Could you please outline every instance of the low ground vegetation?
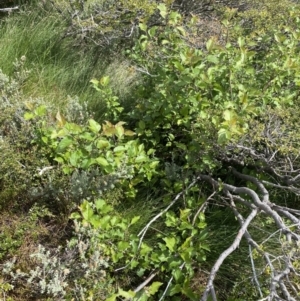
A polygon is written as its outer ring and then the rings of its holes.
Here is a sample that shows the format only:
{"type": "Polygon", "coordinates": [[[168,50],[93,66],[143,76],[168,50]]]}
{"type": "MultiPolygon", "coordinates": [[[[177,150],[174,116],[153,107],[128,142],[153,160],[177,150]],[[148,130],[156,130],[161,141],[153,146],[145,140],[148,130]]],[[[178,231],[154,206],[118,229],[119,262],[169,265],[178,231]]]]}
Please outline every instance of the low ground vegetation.
{"type": "Polygon", "coordinates": [[[297,124],[299,101],[299,8],[297,2],[259,1],[217,3],[203,2],[201,7],[189,2],[161,1],[52,1],[40,3],[28,2],[17,11],[1,20],[0,71],[0,209],[2,214],[0,252],[0,299],[12,301],[33,300],[214,300],[299,300],[299,214],[299,150],[300,138],[297,124]]]}

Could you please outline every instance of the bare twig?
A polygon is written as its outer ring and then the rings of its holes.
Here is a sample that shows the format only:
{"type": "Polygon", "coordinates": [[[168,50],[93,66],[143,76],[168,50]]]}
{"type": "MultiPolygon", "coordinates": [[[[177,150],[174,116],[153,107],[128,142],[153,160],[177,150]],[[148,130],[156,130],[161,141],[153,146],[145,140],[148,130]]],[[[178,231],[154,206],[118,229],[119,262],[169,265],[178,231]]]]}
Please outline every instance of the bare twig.
{"type": "Polygon", "coordinates": [[[1,7],[0,12],[11,12],[15,10],[18,10],[19,8],[19,6],[14,6],[16,7],[6,8],[2,8],[1,7]]]}
{"type": "Polygon", "coordinates": [[[155,277],[158,273],[158,271],[154,271],[156,272],[151,273],[149,277],[142,283],[137,287],[134,290],[135,293],[139,292],[141,290],[155,277]]]}
{"type": "Polygon", "coordinates": [[[187,188],[176,195],[176,196],[170,204],[163,210],[149,221],[149,223],[139,232],[138,237],[140,237],[139,246],[138,244],[138,249],[140,249],[142,242],[146,233],[151,225],[165,213],[183,196],[183,194],[190,190],[190,188],[194,186],[200,179],[200,177],[197,177],[187,188]]]}
{"type": "Polygon", "coordinates": [[[214,285],[213,283],[217,273],[218,272],[220,267],[226,258],[238,247],[243,236],[247,230],[248,227],[251,221],[254,219],[258,212],[258,208],[255,209],[254,208],[245,221],[243,225],[240,229],[235,239],[229,248],[228,248],[221,254],[211,270],[211,271],[208,282],[206,286],[206,288],[201,299],[201,301],[206,301],[209,295],[213,290],[214,292],[214,285]]]}
{"type": "Polygon", "coordinates": [[[37,169],[39,170],[39,176],[41,176],[47,171],[51,170],[55,168],[54,166],[47,166],[49,167],[45,167],[41,169],[37,169]]]}
{"type": "Polygon", "coordinates": [[[200,207],[196,213],[193,219],[192,225],[194,225],[198,216],[201,212],[204,212],[209,200],[213,199],[212,198],[216,193],[217,192],[213,192],[200,207]]]}

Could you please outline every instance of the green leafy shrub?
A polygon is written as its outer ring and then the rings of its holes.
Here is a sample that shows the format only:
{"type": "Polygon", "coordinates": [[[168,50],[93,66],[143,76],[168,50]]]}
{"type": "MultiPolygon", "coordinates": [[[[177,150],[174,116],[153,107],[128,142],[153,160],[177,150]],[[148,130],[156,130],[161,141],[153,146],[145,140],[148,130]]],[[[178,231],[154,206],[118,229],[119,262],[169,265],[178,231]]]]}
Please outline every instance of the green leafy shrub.
{"type": "MultiPolygon", "coordinates": [[[[182,21],[182,16],[175,12],[169,12],[166,6],[160,5],[160,12],[166,23],[162,31],[161,27],[147,29],[146,24],[139,24],[144,33],[140,38],[130,56],[137,65],[141,66],[142,74],[146,84],[140,86],[132,98],[138,100],[135,109],[128,113],[128,121],[136,123],[136,133],[148,146],[155,147],[162,160],[171,162],[175,155],[177,165],[183,165],[187,163],[189,168],[192,166],[200,170],[217,167],[218,154],[214,152],[230,141],[236,141],[242,136],[249,131],[251,121],[264,115],[269,107],[274,108],[287,107],[297,102],[296,89],[299,74],[297,70],[298,62],[298,29],[286,28],[284,35],[280,28],[274,28],[272,36],[263,33],[259,38],[251,39],[239,37],[236,41],[221,45],[213,39],[209,40],[206,44],[206,49],[199,49],[191,48],[186,38],[186,31],[192,32],[193,24],[198,20],[193,18],[185,31],[182,21]]],[[[240,28],[228,28],[234,32],[240,28]]]]}

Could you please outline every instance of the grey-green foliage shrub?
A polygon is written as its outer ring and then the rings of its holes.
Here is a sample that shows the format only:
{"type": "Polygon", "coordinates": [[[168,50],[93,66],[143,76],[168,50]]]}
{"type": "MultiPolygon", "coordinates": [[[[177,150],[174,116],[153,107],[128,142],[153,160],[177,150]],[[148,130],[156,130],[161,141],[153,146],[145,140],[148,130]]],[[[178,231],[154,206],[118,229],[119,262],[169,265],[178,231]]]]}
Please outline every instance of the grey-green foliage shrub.
{"type": "Polygon", "coordinates": [[[80,203],[83,199],[93,199],[110,190],[118,181],[120,177],[116,175],[104,175],[99,168],[95,167],[88,170],[83,170],[77,169],[70,175],[64,175],[60,167],[56,166],[39,178],[43,185],[31,187],[30,192],[30,197],[36,200],[41,198],[46,202],[53,205],[56,204],[58,206],[56,211],[61,212],[68,211],[75,208],[75,205],[80,203]]]}
{"type": "Polygon", "coordinates": [[[0,166],[1,173],[0,177],[1,185],[1,201],[2,203],[8,199],[17,195],[23,191],[24,192],[26,186],[31,179],[32,168],[35,160],[31,153],[32,149],[29,145],[32,138],[32,132],[29,124],[25,122],[23,115],[25,111],[25,107],[22,101],[22,94],[21,87],[22,83],[26,78],[28,71],[23,68],[24,57],[23,60],[15,63],[16,70],[14,78],[10,78],[1,72],[0,73],[0,145],[1,149],[0,156],[1,161],[0,166]]]}
{"type": "Polygon", "coordinates": [[[98,236],[97,230],[91,228],[75,222],[75,230],[74,237],[69,241],[65,247],[60,247],[52,249],[39,245],[35,253],[29,255],[35,266],[29,271],[21,271],[13,261],[7,261],[2,267],[2,273],[6,278],[8,283],[16,287],[21,285],[27,287],[31,293],[31,297],[39,298],[42,297],[54,298],[51,300],[88,300],[104,300],[113,290],[110,277],[107,273],[110,263],[110,259],[106,257],[102,250],[98,236]]]}
{"type": "Polygon", "coordinates": [[[68,96],[67,102],[63,111],[65,117],[69,122],[73,122],[79,124],[84,124],[91,116],[92,115],[88,108],[88,103],[86,102],[80,102],[79,97],[77,96],[73,96],[75,97],[68,96]]]}

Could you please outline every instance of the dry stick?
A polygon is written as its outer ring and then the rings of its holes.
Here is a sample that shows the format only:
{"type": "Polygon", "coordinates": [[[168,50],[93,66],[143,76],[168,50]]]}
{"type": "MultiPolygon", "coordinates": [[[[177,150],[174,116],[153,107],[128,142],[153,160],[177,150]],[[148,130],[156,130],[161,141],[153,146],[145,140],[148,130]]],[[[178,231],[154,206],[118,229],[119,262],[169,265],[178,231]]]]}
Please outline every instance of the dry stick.
{"type": "MultiPolygon", "coordinates": [[[[285,270],[276,276],[272,272],[271,288],[270,290],[273,297],[276,293],[276,286],[274,286],[274,283],[278,283],[281,289],[281,290],[287,299],[292,301],[295,300],[289,293],[285,285],[282,281],[283,276],[287,277],[290,272],[290,267],[288,266],[285,270]]],[[[231,195],[228,191],[227,195],[228,194],[231,200],[232,208],[241,225],[244,221],[242,216],[241,216],[237,210],[233,201],[233,199],[237,197],[233,195],[231,195]]],[[[263,297],[258,280],[256,276],[252,254],[250,253],[253,272],[254,280],[258,288],[260,293],[260,297],[263,298],[263,297]]],[[[250,250],[251,248],[251,243],[253,246],[253,241],[250,236],[250,234],[246,232],[245,234],[246,240],[247,238],[249,245],[250,250]]],[[[269,259],[268,261],[268,256],[263,252],[266,259],[269,263],[270,268],[274,271],[274,267],[270,265],[271,263],[269,259]]],[[[281,211],[277,210],[275,211],[281,212],[284,216],[284,210],[279,210],[281,211]]],[[[297,218],[296,221],[297,225],[299,225],[299,221],[297,218]]],[[[289,216],[285,216],[291,219],[289,220],[293,220],[293,218],[289,216]]],[[[274,233],[270,236],[276,235],[274,234],[278,232],[281,230],[279,230],[274,233]]],[[[270,239],[270,237],[269,236],[262,244],[266,241],[270,239]]],[[[256,245],[254,247],[257,249],[256,245]]]]}
{"type": "Polygon", "coordinates": [[[165,213],[177,202],[180,197],[192,187],[196,184],[196,182],[200,180],[200,177],[197,177],[187,188],[176,195],[176,196],[170,204],[162,211],[150,220],[150,222],[139,232],[138,237],[140,237],[139,245],[138,246],[138,250],[140,249],[143,239],[145,235],[152,223],[153,223],[158,219],[165,213]]]}
{"type": "Polygon", "coordinates": [[[193,219],[192,225],[194,225],[198,216],[201,212],[204,212],[207,205],[208,201],[212,199],[212,198],[216,193],[217,192],[213,192],[200,207],[196,213],[193,219]]]}
{"type": "Polygon", "coordinates": [[[156,276],[158,272],[156,271],[157,272],[152,273],[148,278],[135,289],[134,290],[135,294],[136,293],[143,289],[152,279],[156,276]]]}
{"type": "Polygon", "coordinates": [[[287,300],[292,301],[296,301],[296,299],[291,296],[287,289],[286,285],[281,281],[280,280],[279,285],[280,286],[282,293],[283,291],[283,294],[287,300]]]}
{"type": "MultiPolygon", "coordinates": [[[[251,244],[248,240],[249,249],[249,253],[251,264],[253,274],[253,278],[259,292],[261,298],[263,298],[263,296],[258,279],[256,273],[255,266],[252,254],[251,244]]],[[[235,204],[233,200],[233,196],[228,192],[231,202],[231,209],[233,210],[234,214],[238,220],[241,226],[244,224],[244,219],[237,209],[235,204]]],[[[241,198],[240,196],[239,198],[241,198]]]]}
{"type": "MultiPolygon", "coordinates": [[[[271,273],[270,290],[270,294],[265,298],[260,299],[259,301],[267,300],[273,300],[273,296],[274,297],[278,296],[277,291],[277,285],[278,283],[280,287],[282,292],[285,296],[288,296],[287,300],[294,301],[296,301],[290,294],[287,290],[287,289],[282,279],[288,276],[291,271],[291,269],[289,265],[287,265],[286,269],[278,274],[278,271],[276,271],[269,257],[269,254],[261,250],[255,241],[251,238],[250,234],[246,231],[245,236],[249,244],[253,246],[257,251],[263,255],[266,260],[268,266],[270,267],[271,273]]],[[[239,223],[243,221],[241,216],[239,218],[238,216],[239,223]]],[[[274,232],[271,236],[277,232],[279,231],[274,232]]],[[[269,239],[268,237],[266,241],[269,239]]]]}
{"type": "MultiPolygon", "coordinates": [[[[225,191],[229,191],[236,194],[240,195],[242,194],[246,194],[251,197],[253,203],[256,207],[265,212],[268,216],[272,217],[276,225],[287,238],[290,242],[292,237],[294,239],[299,241],[299,236],[289,230],[278,213],[271,208],[273,204],[269,202],[268,198],[268,194],[263,193],[263,201],[261,201],[257,193],[253,190],[247,187],[238,187],[224,183],[222,183],[223,189],[225,191]]],[[[205,175],[201,175],[200,178],[211,183],[215,187],[219,187],[219,183],[210,176],[205,175]]],[[[250,176],[246,176],[236,172],[240,176],[245,179],[253,181],[254,178],[250,176]]],[[[258,188],[263,192],[265,188],[261,186],[263,184],[257,180],[259,184],[258,188]]]]}
{"type": "Polygon", "coordinates": [[[286,275],[286,278],[289,284],[289,285],[293,291],[295,295],[298,295],[298,291],[297,290],[289,278],[289,275],[286,275]]]}
{"type": "MultiPolygon", "coordinates": [[[[164,298],[168,290],[168,289],[172,282],[174,278],[174,276],[172,276],[169,280],[167,285],[162,295],[159,300],[160,301],[162,301],[164,298]]],[[[184,268],[185,264],[185,261],[179,268],[182,270],[184,268]]]]}
{"type": "MultiPolygon", "coordinates": [[[[252,238],[248,231],[245,232],[245,237],[250,245],[251,245],[264,257],[266,261],[268,266],[270,267],[271,273],[270,293],[267,297],[264,298],[261,296],[262,299],[258,300],[261,301],[268,300],[272,300],[274,296],[277,296],[276,289],[276,284],[274,287],[274,283],[277,283],[276,280],[274,282],[276,272],[274,266],[273,266],[271,261],[269,258],[269,254],[261,250],[258,245],[252,238]]],[[[238,219],[240,223],[243,222],[243,219],[240,214],[240,216],[237,216],[238,219]]],[[[282,287],[281,283],[283,282],[281,280],[282,276],[279,280],[279,284],[281,287],[281,289],[284,289],[285,287],[286,286],[282,287]]],[[[290,300],[295,300],[293,299],[287,299],[290,300]]]]}
{"type": "MultiPolygon", "coordinates": [[[[291,237],[292,238],[299,242],[299,235],[291,231],[285,224],[281,217],[278,213],[283,214],[281,211],[277,212],[278,208],[272,208],[276,205],[272,203],[268,200],[269,195],[262,182],[257,179],[253,177],[241,174],[234,170],[233,172],[237,175],[241,177],[254,183],[259,189],[263,196],[263,201],[261,201],[257,193],[253,190],[246,187],[235,187],[235,186],[223,183],[223,190],[229,192],[234,193],[240,195],[244,193],[250,196],[254,205],[256,206],[258,210],[261,210],[274,219],[275,223],[279,229],[279,232],[284,233],[288,241],[291,241],[291,237]]],[[[281,278],[277,281],[275,274],[278,275],[273,266],[269,258],[269,253],[262,252],[271,270],[271,274],[270,293],[267,299],[272,301],[274,297],[278,298],[277,289],[277,284],[283,283],[281,278]]],[[[209,176],[205,175],[199,176],[204,180],[209,182],[215,187],[219,187],[219,183],[209,176]]],[[[212,282],[208,284],[202,300],[206,300],[213,287],[213,283],[212,282]]],[[[252,243],[255,243],[251,238],[246,228],[245,235],[246,239],[252,243]]],[[[284,214],[287,217],[291,220],[299,220],[291,214],[284,214]]],[[[212,270],[211,274],[215,277],[216,271],[212,270]]],[[[256,243],[255,248],[260,251],[256,243]]],[[[284,285],[280,285],[282,290],[284,289],[284,285]]],[[[233,195],[234,199],[239,196],[233,195]]],[[[285,277],[288,274],[283,273],[285,277]]],[[[222,252],[221,256],[224,254],[222,252]]],[[[216,299],[213,297],[214,301],[216,299]]]]}
{"type": "Polygon", "coordinates": [[[216,276],[217,271],[218,272],[220,267],[226,258],[238,247],[243,236],[247,230],[248,227],[250,223],[258,213],[258,208],[256,208],[252,210],[252,211],[245,221],[243,225],[240,229],[235,239],[229,248],[228,248],[221,254],[211,270],[211,271],[206,289],[201,299],[201,301],[206,301],[209,295],[209,293],[214,292],[214,287],[213,283],[216,276]]]}
{"type": "Polygon", "coordinates": [[[15,6],[15,7],[8,8],[4,8],[0,9],[1,12],[11,12],[11,11],[19,9],[19,6],[15,6]]]}

